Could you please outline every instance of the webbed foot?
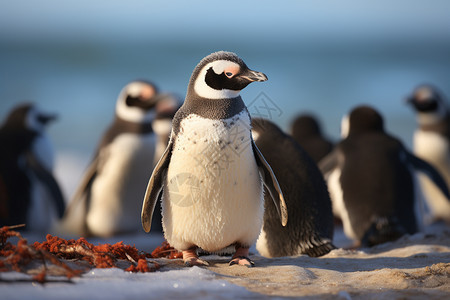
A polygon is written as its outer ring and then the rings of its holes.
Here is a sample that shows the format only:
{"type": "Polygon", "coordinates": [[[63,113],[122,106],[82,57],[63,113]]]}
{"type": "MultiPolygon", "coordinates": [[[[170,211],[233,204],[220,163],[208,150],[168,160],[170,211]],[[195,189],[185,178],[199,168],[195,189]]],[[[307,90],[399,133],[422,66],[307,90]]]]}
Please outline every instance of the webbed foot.
{"type": "Polygon", "coordinates": [[[236,250],[235,254],[233,255],[232,259],[229,263],[230,266],[235,265],[240,265],[248,267],[252,267],[255,265],[253,261],[248,257],[249,253],[249,248],[238,247],[236,250]]]}
{"type": "Polygon", "coordinates": [[[209,263],[203,260],[199,259],[198,254],[197,256],[196,248],[192,248],[184,251],[182,251],[183,255],[183,259],[185,266],[189,267],[196,266],[209,266],[209,263]]]}

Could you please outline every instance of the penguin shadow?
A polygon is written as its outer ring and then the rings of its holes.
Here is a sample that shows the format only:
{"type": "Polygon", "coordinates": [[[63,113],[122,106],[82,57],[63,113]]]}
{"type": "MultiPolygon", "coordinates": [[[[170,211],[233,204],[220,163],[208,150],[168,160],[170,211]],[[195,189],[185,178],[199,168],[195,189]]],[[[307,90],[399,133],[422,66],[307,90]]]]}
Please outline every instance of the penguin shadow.
{"type": "MultiPolygon", "coordinates": [[[[250,258],[255,262],[255,266],[248,271],[244,271],[238,268],[234,269],[229,269],[233,275],[239,275],[239,272],[253,273],[254,272],[258,273],[263,269],[291,266],[303,268],[319,269],[349,273],[350,272],[372,271],[382,269],[409,269],[422,268],[439,263],[450,263],[450,255],[442,249],[449,246],[448,241],[450,237],[450,232],[446,226],[442,224],[436,228],[431,228],[432,232],[428,233],[420,233],[412,235],[407,234],[396,240],[397,241],[387,242],[371,247],[363,247],[356,249],[350,249],[338,248],[323,256],[319,257],[312,257],[305,255],[268,258],[261,256],[257,253],[251,253],[250,258]]],[[[228,267],[226,258],[211,256],[211,259],[206,258],[210,264],[209,269],[220,273],[220,269],[228,267]]]]}
{"type": "MultiPolygon", "coordinates": [[[[450,259],[448,253],[430,252],[411,253],[411,255],[402,257],[396,256],[391,256],[367,257],[368,253],[361,251],[337,249],[338,253],[345,253],[344,256],[337,256],[340,254],[333,253],[319,258],[303,255],[295,257],[269,258],[259,257],[251,257],[255,263],[255,270],[266,268],[293,266],[310,269],[320,269],[348,273],[352,272],[373,271],[381,269],[408,269],[423,268],[438,263],[450,263],[450,259]]],[[[216,266],[222,266],[218,262],[216,266]]]]}

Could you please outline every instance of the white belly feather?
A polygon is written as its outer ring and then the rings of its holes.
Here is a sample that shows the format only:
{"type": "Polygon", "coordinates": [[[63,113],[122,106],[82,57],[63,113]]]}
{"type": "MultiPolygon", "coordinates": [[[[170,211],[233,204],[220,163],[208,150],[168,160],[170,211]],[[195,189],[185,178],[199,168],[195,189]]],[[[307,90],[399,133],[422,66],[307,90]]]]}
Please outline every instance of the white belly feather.
{"type": "MultiPolygon", "coordinates": [[[[38,179],[34,173],[30,172],[31,184],[31,200],[27,220],[27,229],[34,231],[39,231],[43,232],[49,229],[57,220],[57,211],[52,200],[52,196],[49,192],[47,186],[38,179]]],[[[53,173],[54,163],[54,150],[51,142],[47,135],[43,134],[37,136],[32,146],[32,153],[44,169],[45,168],[48,172],[53,173]]]]}
{"type": "MultiPolygon", "coordinates": [[[[430,163],[432,165],[439,171],[449,187],[450,187],[450,151],[448,141],[442,136],[434,132],[418,130],[414,135],[414,153],[419,157],[430,163]]],[[[450,222],[450,203],[445,196],[427,176],[420,174],[419,177],[425,198],[431,212],[431,219],[437,218],[450,222]]]]}
{"type": "Polygon", "coordinates": [[[100,157],[101,173],[97,175],[91,189],[91,198],[90,209],[87,216],[87,223],[89,228],[94,234],[101,235],[111,235],[118,232],[132,231],[141,229],[140,214],[142,202],[153,165],[155,146],[155,134],[150,134],[143,136],[132,134],[123,134],[115,138],[113,142],[99,154],[105,157],[104,161],[100,157]]]}
{"type": "Polygon", "coordinates": [[[180,125],[180,131],[174,141],[174,146],[170,163],[165,180],[163,199],[163,223],[165,236],[171,245],[178,249],[183,250],[195,245],[200,247],[207,251],[216,251],[237,242],[245,246],[250,246],[256,241],[262,225],[263,211],[263,194],[262,183],[253,153],[250,136],[250,120],[246,111],[225,121],[206,119],[192,115],[182,121],[180,125]]]}
{"type": "Polygon", "coordinates": [[[332,201],[332,207],[333,215],[341,219],[343,226],[344,231],[347,236],[352,239],[357,239],[356,235],[351,224],[349,214],[347,209],[345,203],[343,196],[343,192],[340,181],[341,173],[341,169],[337,168],[332,171],[327,180],[330,197],[332,201]]]}

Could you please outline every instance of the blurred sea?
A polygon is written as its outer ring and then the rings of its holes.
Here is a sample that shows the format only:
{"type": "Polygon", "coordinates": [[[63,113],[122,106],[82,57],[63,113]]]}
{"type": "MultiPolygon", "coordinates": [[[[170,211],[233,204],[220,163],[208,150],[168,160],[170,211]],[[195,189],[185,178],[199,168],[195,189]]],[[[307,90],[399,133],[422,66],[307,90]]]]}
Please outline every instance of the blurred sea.
{"type": "Polygon", "coordinates": [[[246,104],[259,107],[248,107],[252,113],[271,118],[287,131],[292,119],[299,113],[310,112],[316,115],[322,123],[324,132],[336,141],[339,137],[339,130],[341,117],[355,106],[364,103],[372,105],[384,115],[388,130],[402,139],[406,145],[410,146],[415,123],[413,110],[404,103],[404,99],[416,85],[425,82],[437,85],[446,95],[450,96],[450,41],[436,41],[432,47],[419,41],[398,43],[394,40],[386,43],[349,41],[279,40],[267,41],[262,38],[248,41],[240,40],[223,42],[216,40],[172,40],[160,38],[147,43],[138,44],[113,42],[105,43],[31,43],[0,44],[1,79],[0,84],[0,118],[3,119],[12,107],[22,101],[34,101],[45,111],[57,112],[61,118],[48,129],[58,151],[75,151],[89,156],[94,150],[99,138],[113,117],[116,98],[121,88],[129,81],[140,78],[152,80],[164,91],[177,93],[183,99],[191,72],[200,59],[212,52],[219,50],[228,50],[238,53],[250,68],[264,72],[269,78],[268,82],[251,84],[241,94],[246,104]],[[263,101],[274,109],[265,110],[263,101]]]}
{"type": "Polygon", "coordinates": [[[116,99],[123,86],[134,79],[146,79],[155,82],[163,92],[173,92],[183,99],[192,70],[203,57],[218,50],[234,51],[241,56],[250,68],[266,73],[268,82],[251,84],[240,93],[252,114],[271,119],[287,131],[293,118],[300,113],[313,113],[320,119],[325,134],[338,142],[342,117],[358,104],[373,105],[384,116],[387,130],[401,139],[410,148],[416,123],[414,112],[403,101],[419,83],[433,83],[450,98],[450,3],[446,0],[387,0],[369,1],[347,0],[300,1],[290,0],[275,2],[268,0],[251,1],[231,0],[213,6],[209,0],[182,1],[144,0],[113,1],[107,0],[42,0],[38,1],[16,0],[0,3],[0,123],[14,106],[23,101],[34,101],[44,111],[57,113],[60,119],[49,127],[49,134],[54,143],[57,156],[55,170],[67,196],[72,194],[104,131],[113,118],[116,99]]]}

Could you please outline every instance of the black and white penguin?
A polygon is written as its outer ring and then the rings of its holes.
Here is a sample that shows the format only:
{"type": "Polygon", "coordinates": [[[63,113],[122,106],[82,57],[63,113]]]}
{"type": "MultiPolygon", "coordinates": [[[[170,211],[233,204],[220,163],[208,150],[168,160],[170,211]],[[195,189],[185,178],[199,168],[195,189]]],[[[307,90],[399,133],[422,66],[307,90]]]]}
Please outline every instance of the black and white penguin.
{"type": "Polygon", "coordinates": [[[271,167],[279,183],[289,210],[288,216],[289,222],[285,227],[281,226],[278,217],[277,209],[271,200],[269,195],[265,194],[265,207],[263,227],[256,244],[256,248],[260,254],[266,257],[294,256],[304,254],[314,257],[323,256],[336,247],[332,244],[333,232],[333,218],[329,193],[323,177],[317,166],[308,154],[295,141],[272,122],[264,119],[254,118],[252,122],[252,136],[257,146],[271,167]]]}
{"type": "MultiPolygon", "coordinates": [[[[414,133],[413,142],[413,149],[415,154],[435,167],[441,174],[445,180],[448,186],[450,186],[450,112],[447,104],[439,91],[434,87],[430,85],[421,85],[415,89],[412,95],[408,97],[407,102],[412,105],[417,114],[417,119],[418,127],[414,133]]],[[[431,217],[431,221],[437,221],[442,220],[450,224],[450,202],[432,182],[425,176],[420,176],[420,181],[425,197],[427,203],[430,209],[431,217]]]]}
{"type": "Polygon", "coordinates": [[[412,169],[417,170],[427,174],[448,197],[450,195],[443,179],[432,166],[407,151],[400,141],[385,132],[382,116],[374,109],[368,106],[359,106],[352,110],[348,118],[344,118],[344,125],[343,140],[336,145],[335,149],[320,162],[319,167],[327,179],[329,189],[333,204],[333,210],[342,220],[345,234],[350,238],[356,241],[356,246],[370,246],[395,239],[406,233],[412,234],[417,231],[417,225],[414,207],[414,183],[412,169]]]}
{"type": "Polygon", "coordinates": [[[152,128],[152,124],[155,114],[154,109],[158,101],[158,91],[154,84],[143,80],[130,82],[121,91],[116,102],[115,119],[103,136],[98,147],[94,158],[88,167],[67,209],[62,225],[62,231],[74,234],[79,234],[106,237],[121,233],[136,232],[140,229],[139,219],[141,204],[154,161],[156,138],[152,128]]]}
{"type": "Polygon", "coordinates": [[[197,251],[199,247],[208,252],[215,252],[234,244],[236,250],[229,264],[253,266],[253,262],[248,258],[249,248],[256,241],[261,229],[263,218],[263,183],[275,201],[283,225],[287,224],[287,210],[280,188],[273,172],[252,140],[250,117],[246,107],[239,94],[249,83],[256,81],[266,81],[267,77],[262,73],[250,70],[241,58],[234,53],[221,51],[209,55],[200,61],[192,73],[184,103],[175,115],[169,145],[152,173],[143,203],[142,212],[142,226],[147,233],[150,229],[153,211],[157,201],[161,197],[164,233],[168,242],[177,249],[183,251],[183,260],[187,266],[208,264],[198,257],[197,251]]]}
{"type": "Polygon", "coordinates": [[[56,115],[41,112],[36,105],[29,103],[24,103],[13,109],[0,129],[0,225],[11,225],[26,224],[26,230],[41,232],[48,230],[54,222],[63,215],[65,207],[63,196],[58,183],[53,175],[54,153],[52,145],[45,131],[47,124],[56,118],[56,115]]]}
{"type": "Polygon", "coordinates": [[[329,140],[323,136],[319,122],[316,117],[310,114],[301,114],[295,118],[291,125],[291,134],[293,138],[310,156],[313,160],[317,163],[324,157],[332,151],[333,147],[333,143],[329,140]]]}

